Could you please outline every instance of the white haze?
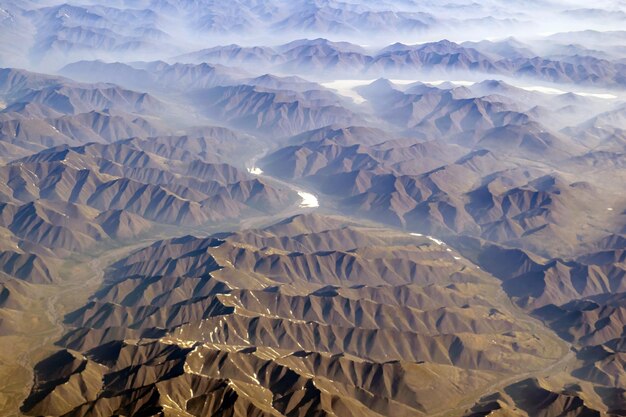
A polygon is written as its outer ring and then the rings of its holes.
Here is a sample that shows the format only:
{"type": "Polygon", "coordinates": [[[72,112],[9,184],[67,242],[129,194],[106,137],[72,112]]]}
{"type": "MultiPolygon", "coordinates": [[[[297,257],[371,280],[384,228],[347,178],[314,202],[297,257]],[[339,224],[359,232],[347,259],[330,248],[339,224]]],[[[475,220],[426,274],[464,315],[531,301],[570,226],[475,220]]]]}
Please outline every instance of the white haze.
{"type": "MultiPolygon", "coordinates": [[[[351,80],[336,80],[328,82],[320,82],[321,85],[334,91],[340,95],[352,99],[354,103],[359,104],[365,103],[366,99],[357,92],[356,88],[370,84],[376,80],[370,79],[364,80],[355,79],[351,80]]],[[[551,95],[557,95],[570,93],[581,96],[607,100],[613,100],[618,98],[617,95],[609,93],[598,93],[575,90],[567,91],[559,88],[535,85],[529,85],[519,84],[512,80],[507,80],[507,83],[515,87],[528,91],[551,95]]],[[[430,81],[426,79],[413,79],[409,80],[395,79],[388,80],[400,89],[404,86],[420,82],[429,85],[436,86],[440,86],[447,83],[457,86],[465,86],[469,87],[477,83],[473,81],[461,80],[440,80],[430,81]]]]}
{"type": "MultiPolygon", "coordinates": [[[[83,59],[100,59],[108,61],[154,60],[219,45],[234,43],[245,46],[262,45],[278,45],[294,39],[322,37],[332,40],[348,41],[375,49],[397,42],[417,44],[445,39],[457,42],[514,37],[521,40],[530,40],[544,37],[546,33],[555,33],[588,30],[604,32],[624,29],[624,19],[610,18],[611,14],[626,13],[626,4],[622,1],[602,1],[592,3],[577,1],[492,1],[479,2],[458,0],[450,2],[394,1],[353,1],[343,3],[357,10],[374,12],[391,11],[396,17],[407,13],[420,13],[430,27],[413,31],[395,30],[394,20],[371,26],[372,22],[349,19],[339,25],[343,30],[334,30],[308,28],[296,20],[297,12],[308,11],[315,12],[316,3],[303,0],[274,0],[263,3],[271,16],[254,14],[258,6],[257,2],[171,2],[165,1],[157,3],[179,8],[177,13],[153,8],[154,3],[148,0],[126,1],[70,1],[21,2],[9,1],[1,3],[9,19],[0,20],[3,37],[0,41],[0,63],[4,66],[19,66],[44,72],[53,72],[67,63],[83,59]],[[115,25],[112,36],[132,36],[134,29],[155,29],[164,33],[165,38],[138,49],[127,50],[123,47],[113,50],[87,47],[65,52],[51,48],[44,52],[31,50],[31,46],[56,36],[54,31],[59,22],[76,30],[88,24],[88,19],[73,16],[71,11],[62,13],[49,22],[38,23],[20,15],[23,6],[26,10],[61,5],[92,7],[96,13],[106,15],[108,8],[118,8],[123,11],[140,11],[154,17],[143,22],[127,16],[127,21],[110,20],[95,23],[96,27],[108,24],[115,25]],[[584,8],[600,8],[607,13],[608,18],[596,18],[583,12],[575,17],[565,11],[584,8]],[[294,19],[293,27],[282,23],[294,19]]],[[[67,35],[61,34],[57,41],[66,42],[67,35]]],[[[325,7],[334,7],[331,3],[322,3],[325,7]]]]}

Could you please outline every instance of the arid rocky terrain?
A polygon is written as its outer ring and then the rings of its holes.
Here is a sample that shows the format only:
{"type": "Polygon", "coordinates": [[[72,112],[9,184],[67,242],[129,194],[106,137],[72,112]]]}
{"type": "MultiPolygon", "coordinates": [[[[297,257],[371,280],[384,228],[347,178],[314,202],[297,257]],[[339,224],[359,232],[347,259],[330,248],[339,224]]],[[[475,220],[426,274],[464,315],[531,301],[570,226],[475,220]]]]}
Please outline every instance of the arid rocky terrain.
{"type": "Polygon", "coordinates": [[[422,417],[586,417],[626,415],[626,36],[626,2],[544,1],[435,2],[399,1],[116,0],[112,1],[0,0],[0,416],[422,417]]]}

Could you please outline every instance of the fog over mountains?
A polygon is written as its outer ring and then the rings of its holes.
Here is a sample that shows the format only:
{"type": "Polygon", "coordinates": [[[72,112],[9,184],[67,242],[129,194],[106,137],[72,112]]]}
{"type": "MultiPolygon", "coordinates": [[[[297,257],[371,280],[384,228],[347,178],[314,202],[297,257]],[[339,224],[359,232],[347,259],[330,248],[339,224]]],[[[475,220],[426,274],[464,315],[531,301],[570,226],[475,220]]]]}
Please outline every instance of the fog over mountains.
{"type": "Polygon", "coordinates": [[[430,417],[586,417],[626,415],[626,3],[622,1],[534,0],[499,1],[241,0],[116,0],[110,1],[0,0],[0,416],[430,417]]]}

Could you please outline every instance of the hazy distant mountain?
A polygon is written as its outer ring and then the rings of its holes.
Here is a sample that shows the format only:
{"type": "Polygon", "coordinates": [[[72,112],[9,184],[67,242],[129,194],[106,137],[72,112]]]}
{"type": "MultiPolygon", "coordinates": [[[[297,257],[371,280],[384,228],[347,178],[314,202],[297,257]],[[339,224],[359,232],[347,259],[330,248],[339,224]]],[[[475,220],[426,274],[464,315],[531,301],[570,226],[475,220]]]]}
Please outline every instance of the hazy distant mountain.
{"type": "Polygon", "coordinates": [[[130,86],[137,89],[170,90],[174,84],[177,88],[190,89],[210,88],[215,86],[232,84],[234,80],[248,75],[245,71],[217,66],[212,66],[205,64],[194,65],[186,64],[176,64],[170,65],[162,61],[141,63],[130,65],[119,63],[106,63],[99,61],[84,61],[71,64],[61,69],[61,73],[74,78],[92,82],[105,80],[113,83],[130,86]]]}
{"type": "Polygon", "coordinates": [[[345,42],[332,42],[325,39],[304,39],[273,48],[224,46],[187,54],[176,58],[191,62],[203,62],[242,66],[249,65],[258,65],[265,71],[278,70],[298,74],[340,78],[349,78],[356,73],[362,77],[381,76],[406,78],[417,72],[435,74],[442,71],[454,76],[466,75],[476,71],[482,75],[492,74],[546,82],[623,88],[625,81],[621,75],[624,71],[624,64],[614,60],[604,59],[585,54],[579,49],[570,50],[560,49],[560,53],[548,58],[540,57],[526,45],[511,39],[498,42],[467,42],[460,44],[446,40],[414,45],[396,43],[375,51],[367,51],[357,45],[345,42]]]}
{"type": "MultiPolygon", "coordinates": [[[[0,96],[7,104],[1,113],[23,113],[29,111],[29,106],[35,105],[58,114],[76,114],[88,112],[94,110],[116,110],[128,112],[147,113],[158,113],[164,109],[164,104],[149,94],[125,89],[112,84],[81,84],[68,79],[32,73],[23,70],[3,69],[0,78],[0,96]]],[[[28,117],[28,113],[24,114],[28,117]]]]}
{"type": "Polygon", "coordinates": [[[326,90],[309,90],[302,92],[287,90],[274,90],[245,84],[232,86],[218,87],[199,92],[195,96],[195,101],[211,118],[225,122],[250,132],[256,131],[265,134],[276,134],[280,136],[292,135],[305,131],[333,124],[351,124],[361,120],[360,116],[341,106],[339,97],[326,90]]]}
{"type": "Polygon", "coordinates": [[[246,47],[234,44],[231,45],[217,46],[182,55],[175,57],[176,61],[201,63],[202,62],[226,64],[227,65],[241,65],[258,64],[266,66],[276,64],[277,60],[283,59],[272,47],[246,47]]]}

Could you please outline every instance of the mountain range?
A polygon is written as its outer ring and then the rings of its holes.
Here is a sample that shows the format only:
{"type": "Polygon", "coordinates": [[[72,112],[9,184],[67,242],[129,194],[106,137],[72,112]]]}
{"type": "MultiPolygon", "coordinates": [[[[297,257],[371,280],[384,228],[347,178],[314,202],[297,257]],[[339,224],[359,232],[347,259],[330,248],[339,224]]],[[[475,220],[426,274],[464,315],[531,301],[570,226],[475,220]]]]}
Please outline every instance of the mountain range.
{"type": "Polygon", "coordinates": [[[304,0],[200,0],[66,1],[0,0],[0,151],[0,416],[20,416],[435,417],[613,417],[626,415],[626,196],[626,56],[623,2],[598,2],[530,0],[475,2],[304,0]]]}

